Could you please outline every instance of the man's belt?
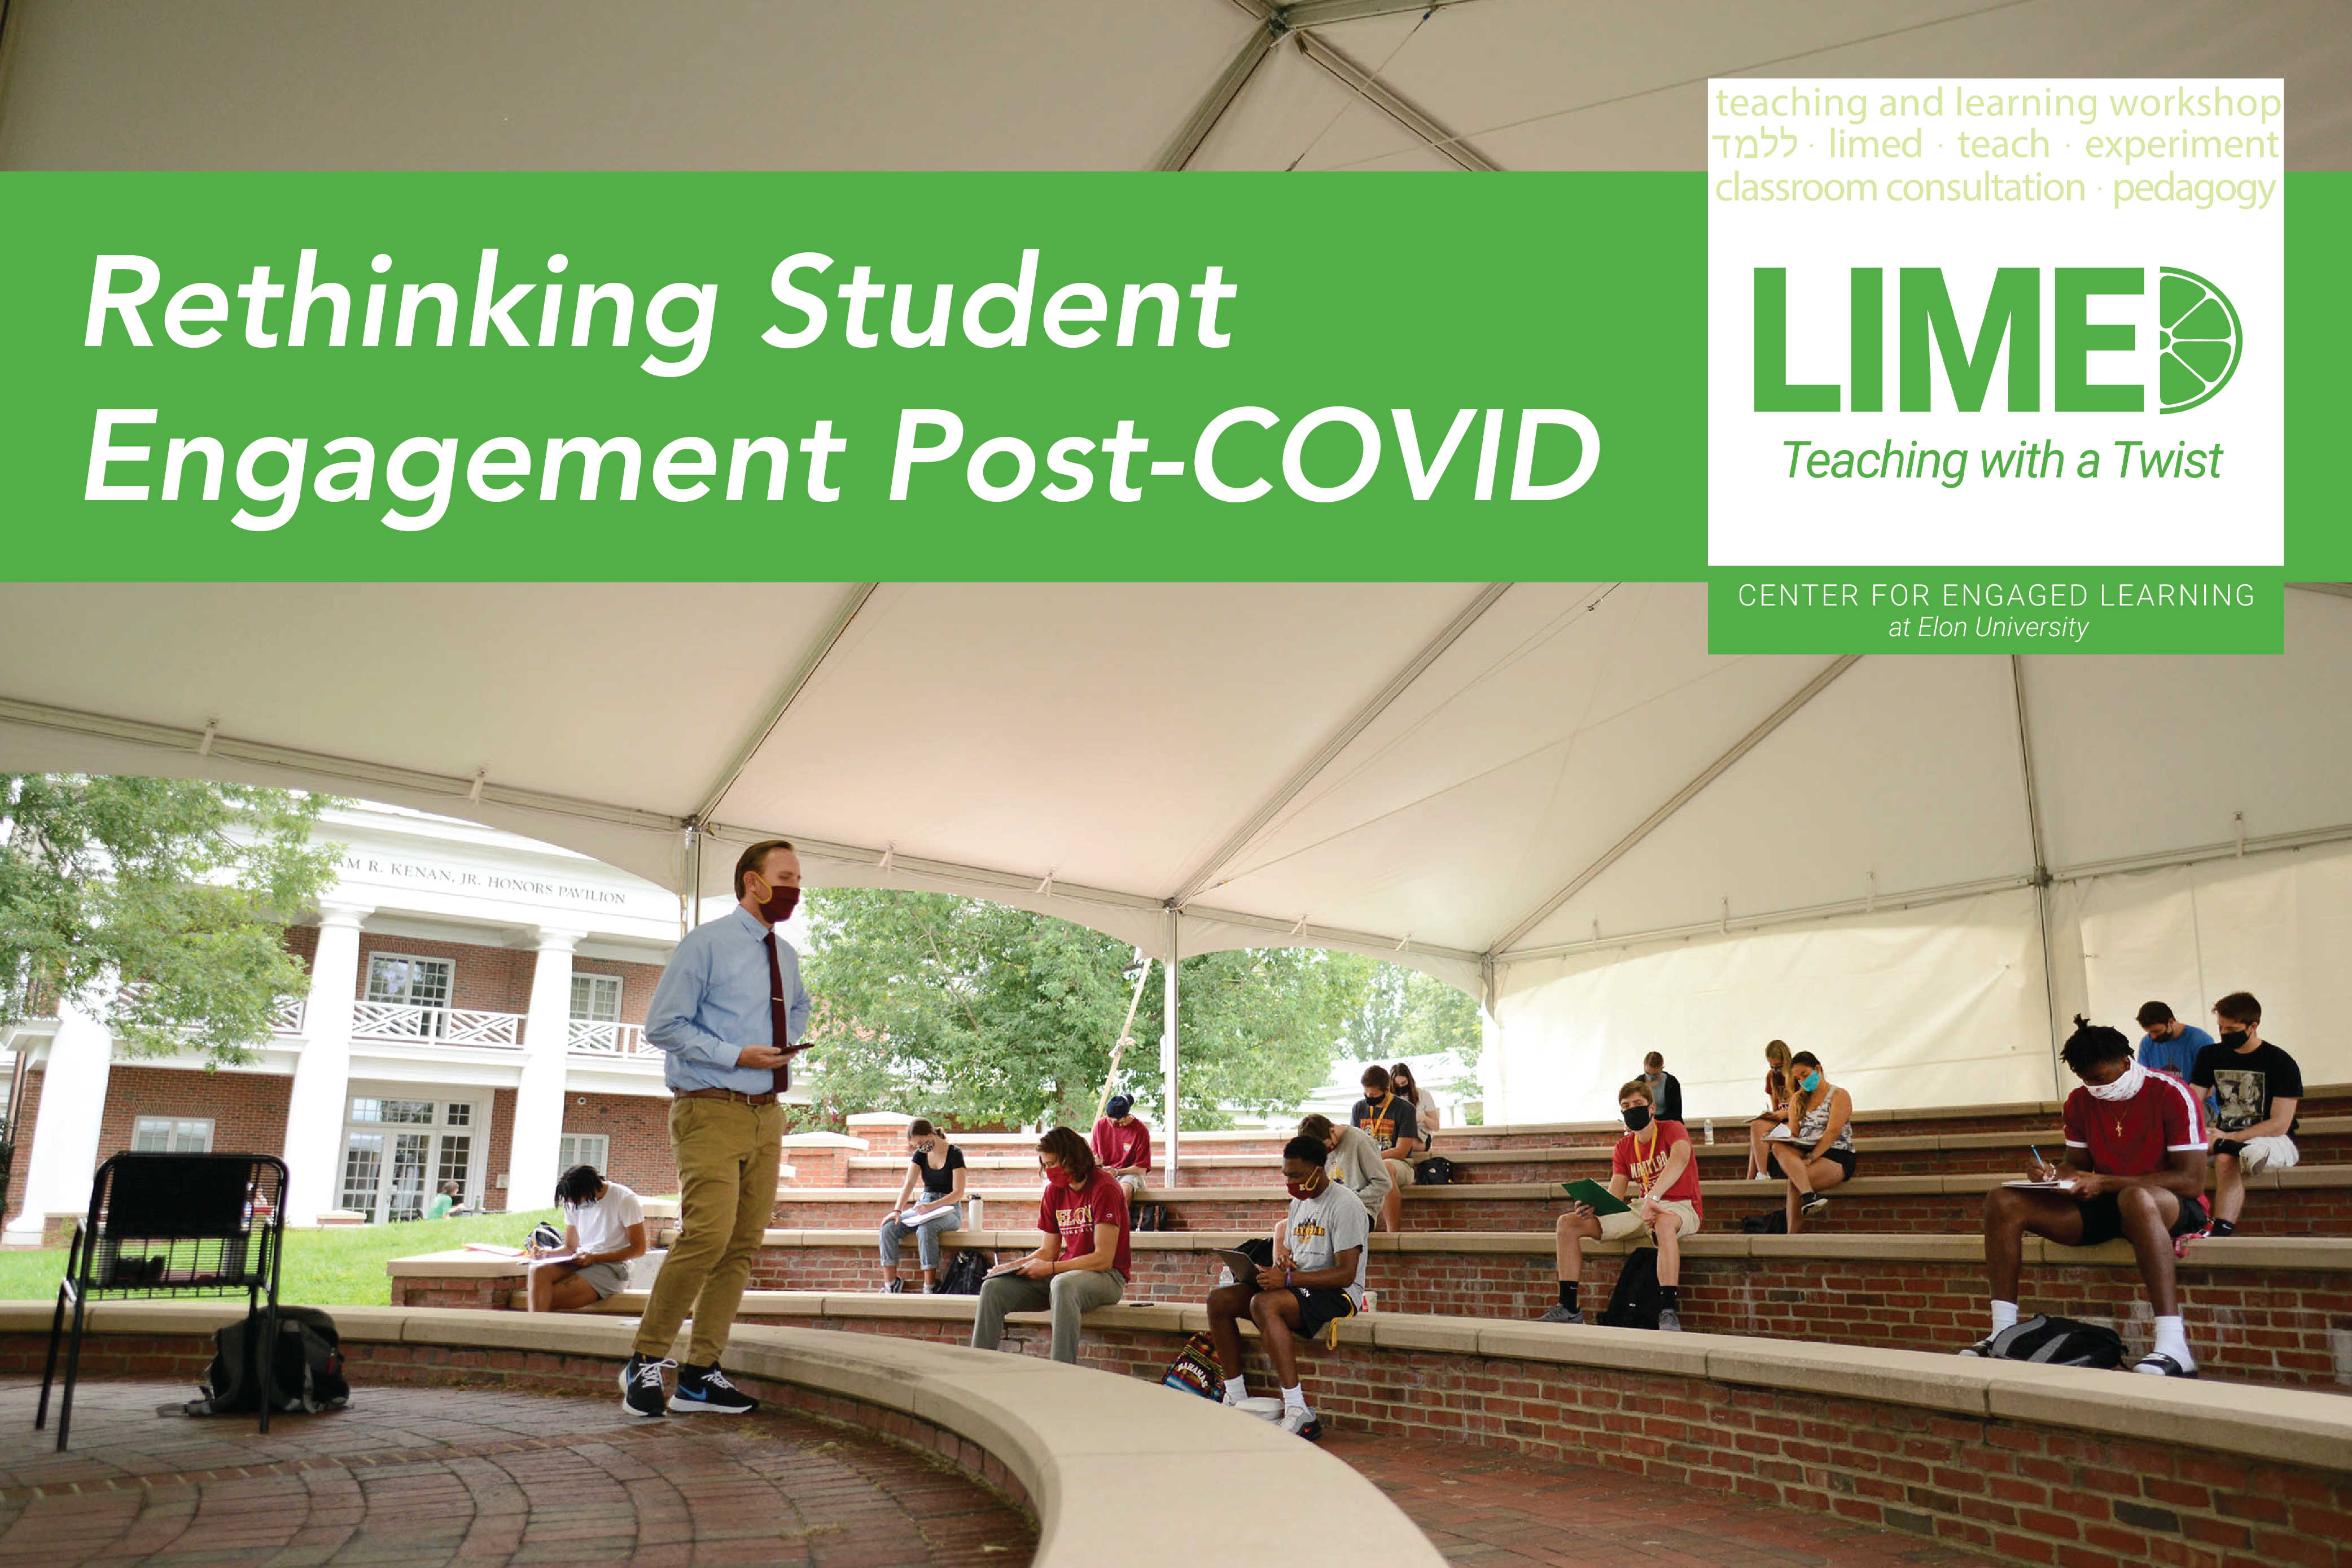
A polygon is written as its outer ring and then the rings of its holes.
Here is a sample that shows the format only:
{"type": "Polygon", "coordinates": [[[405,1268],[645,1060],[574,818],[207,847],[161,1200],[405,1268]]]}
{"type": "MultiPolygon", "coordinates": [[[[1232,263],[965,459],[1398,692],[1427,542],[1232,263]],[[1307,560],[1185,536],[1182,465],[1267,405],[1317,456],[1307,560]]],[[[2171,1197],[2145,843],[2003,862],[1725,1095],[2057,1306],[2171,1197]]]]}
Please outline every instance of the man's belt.
{"type": "Polygon", "coordinates": [[[674,1098],[722,1100],[751,1106],[763,1106],[777,1102],[778,1095],[772,1091],[751,1094],[726,1089],[714,1087],[686,1090],[673,1090],[674,1098]]]}

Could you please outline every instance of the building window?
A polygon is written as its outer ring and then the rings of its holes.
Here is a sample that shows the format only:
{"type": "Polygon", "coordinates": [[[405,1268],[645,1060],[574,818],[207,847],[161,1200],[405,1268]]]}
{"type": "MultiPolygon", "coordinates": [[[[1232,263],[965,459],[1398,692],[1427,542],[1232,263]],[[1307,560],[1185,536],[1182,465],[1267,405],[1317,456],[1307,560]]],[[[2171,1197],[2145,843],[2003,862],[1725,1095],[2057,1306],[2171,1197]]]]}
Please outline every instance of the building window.
{"type": "Polygon", "coordinates": [[[365,1001],[382,1005],[382,1016],[371,1022],[378,1031],[436,1038],[444,1035],[454,986],[454,964],[451,961],[378,952],[370,955],[365,1001]]]}
{"type": "Polygon", "coordinates": [[[601,1173],[608,1173],[609,1136],[602,1134],[567,1134],[560,1139],[558,1166],[560,1171],[567,1171],[576,1165],[586,1164],[593,1166],[601,1173]]]}
{"type": "Polygon", "coordinates": [[[479,1101],[395,1099],[359,1094],[349,1100],[341,1195],[341,1206],[357,1211],[371,1224],[418,1219],[443,1182],[454,1182],[468,1204],[480,1201],[472,1145],[479,1101]]]}
{"type": "Polygon", "coordinates": [[[131,1148],[136,1152],[210,1152],[215,1122],[210,1119],[159,1117],[140,1117],[135,1120],[131,1148]]]}
{"type": "Polygon", "coordinates": [[[621,980],[618,976],[576,973],[572,976],[570,1017],[576,1022],[617,1023],[620,1016],[621,980]]]}

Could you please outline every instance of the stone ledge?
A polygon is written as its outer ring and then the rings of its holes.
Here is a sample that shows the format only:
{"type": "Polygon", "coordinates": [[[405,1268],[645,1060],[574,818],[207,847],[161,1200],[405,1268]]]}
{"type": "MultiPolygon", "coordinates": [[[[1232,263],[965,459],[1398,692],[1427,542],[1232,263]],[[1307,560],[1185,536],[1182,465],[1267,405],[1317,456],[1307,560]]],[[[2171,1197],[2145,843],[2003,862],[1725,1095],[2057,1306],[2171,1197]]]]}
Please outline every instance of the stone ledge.
{"type": "MultiPolygon", "coordinates": [[[[727,1363],[740,1374],[850,1399],[929,1420],[992,1454],[1020,1481],[1040,1514],[1036,1568],[1081,1568],[1100,1562],[1101,1542],[1117,1539],[1128,1568],[1192,1568],[1200,1545],[1188,1532],[1133,1531],[1133,1479],[1148,1472],[1156,1486],[1212,1497],[1239,1517],[1272,1518],[1313,1496],[1348,1519],[1353,1548],[1402,1568],[1444,1568],[1444,1559],[1391,1501],[1349,1466],[1265,1423],[1137,1381],[1038,1359],[866,1334],[740,1323],[730,1340],[727,1363]]],[[[536,1350],[620,1360],[629,1352],[633,1328],[609,1317],[343,1307],[333,1311],[340,1331],[356,1342],[417,1344],[464,1350],[536,1350]]],[[[203,1336],[242,1317],[242,1302],[96,1302],[89,1311],[90,1333],[203,1336]]],[[[0,1333],[47,1336],[49,1303],[0,1302],[0,1333]]]]}

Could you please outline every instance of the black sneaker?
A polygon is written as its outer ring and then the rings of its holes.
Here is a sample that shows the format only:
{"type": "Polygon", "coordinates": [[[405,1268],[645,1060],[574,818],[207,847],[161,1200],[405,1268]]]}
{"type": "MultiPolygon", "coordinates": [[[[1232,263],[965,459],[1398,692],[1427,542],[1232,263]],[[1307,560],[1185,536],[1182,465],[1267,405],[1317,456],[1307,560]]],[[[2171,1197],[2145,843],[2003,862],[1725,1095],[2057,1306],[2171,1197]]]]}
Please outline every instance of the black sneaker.
{"type": "Polygon", "coordinates": [[[674,1361],[647,1358],[641,1353],[633,1353],[622,1369],[618,1378],[624,1407],[630,1415],[641,1417],[661,1417],[666,1416],[667,1405],[665,1388],[664,1370],[677,1365],[674,1361]]]}
{"type": "Polygon", "coordinates": [[[1994,1348],[1997,1334],[1988,1336],[1984,1339],[1958,1352],[1959,1356],[1998,1359],[1994,1348]]]}
{"type": "Polygon", "coordinates": [[[1659,1311],[1657,1327],[1660,1331],[1678,1332],[1683,1331],[1677,1310],[1670,1308],[1664,1308],[1659,1311]]]}
{"type": "Polygon", "coordinates": [[[1809,1217],[1816,1215],[1829,1206],[1830,1201],[1826,1196],[1818,1193],[1808,1193],[1802,1199],[1800,1205],[1802,1215],[1809,1217]]]}
{"type": "Polygon", "coordinates": [[[706,1368],[681,1364],[677,1389],[668,1399],[668,1407],[672,1412],[740,1415],[756,1411],[759,1402],[733,1386],[716,1363],[706,1368]]]}
{"type": "Polygon", "coordinates": [[[904,1281],[900,1279],[894,1277],[882,1287],[882,1293],[897,1294],[904,1292],[904,1281]]]}

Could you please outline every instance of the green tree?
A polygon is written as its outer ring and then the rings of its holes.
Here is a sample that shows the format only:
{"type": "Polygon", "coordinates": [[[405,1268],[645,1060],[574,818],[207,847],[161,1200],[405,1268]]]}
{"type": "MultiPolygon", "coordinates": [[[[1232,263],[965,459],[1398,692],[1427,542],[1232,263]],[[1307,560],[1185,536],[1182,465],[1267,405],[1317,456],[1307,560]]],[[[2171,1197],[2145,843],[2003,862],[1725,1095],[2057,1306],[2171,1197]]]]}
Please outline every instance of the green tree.
{"type": "Polygon", "coordinates": [[[1362,967],[1364,974],[1359,999],[1343,1024],[1349,1058],[1368,1063],[1452,1053],[1467,1067],[1475,1067],[1482,1041],[1477,1003],[1464,993],[1418,971],[1382,961],[1347,955],[1341,961],[1362,967]]]}
{"type": "MultiPolygon", "coordinates": [[[[855,889],[817,890],[809,897],[813,946],[806,974],[821,1013],[809,1085],[827,1118],[883,1108],[979,1121],[1088,1123],[1139,971],[1134,949],[1082,926],[998,904],[940,894],[855,889]]],[[[1359,1001],[1362,968],[1314,950],[1267,950],[1206,954],[1181,964],[1181,1112],[1188,1127],[1222,1126],[1230,1110],[1280,1110],[1296,1104],[1328,1074],[1344,1022],[1359,1001]]],[[[1115,1087],[1157,1107],[1162,985],[1153,965],[1115,1087]]]]}
{"type": "Polygon", "coordinates": [[[312,828],[329,799],[253,786],[140,777],[0,774],[0,1022],[49,1011],[62,995],[78,998],[135,1056],[200,1050],[217,1064],[250,1060],[253,1044],[268,1037],[275,1007],[307,989],[305,971],[282,945],[285,918],[313,901],[333,880],[337,847],[311,844],[312,828]]]}

